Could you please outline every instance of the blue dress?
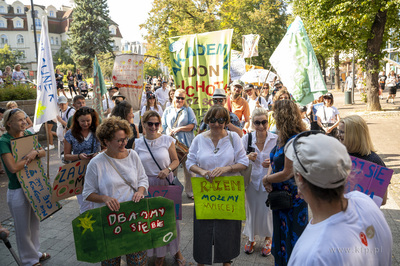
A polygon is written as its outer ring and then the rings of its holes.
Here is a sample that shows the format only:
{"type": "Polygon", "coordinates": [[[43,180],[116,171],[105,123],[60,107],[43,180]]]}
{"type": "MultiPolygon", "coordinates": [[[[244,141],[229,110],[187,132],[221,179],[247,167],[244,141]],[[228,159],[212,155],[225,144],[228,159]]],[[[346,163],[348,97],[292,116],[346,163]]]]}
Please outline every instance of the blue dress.
{"type": "MultiPolygon", "coordinates": [[[[273,210],[273,236],[272,251],[275,261],[275,265],[287,265],[292,251],[296,242],[306,227],[308,220],[308,206],[306,202],[299,197],[296,184],[293,176],[289,180],[279,183],[272,183],[273,190],[286,190],[292,194],[293,206],[292,208],[283,210],[273,210]]],[[[285,144],[281,148],[277,144],[272,150],[270,154],[271,168],[272,166],[272,173],[276,173],[282,171],[284,167],[285,156],[284,151],[285,144]]],[[[295,137],[293,135],[289,140],[295,137]]]]}

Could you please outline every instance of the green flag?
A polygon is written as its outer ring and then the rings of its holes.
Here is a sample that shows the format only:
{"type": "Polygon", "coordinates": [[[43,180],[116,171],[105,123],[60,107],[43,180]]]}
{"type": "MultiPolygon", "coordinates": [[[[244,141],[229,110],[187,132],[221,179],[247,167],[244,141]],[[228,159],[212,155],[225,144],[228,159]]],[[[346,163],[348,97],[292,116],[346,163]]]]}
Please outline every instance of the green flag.
{"type": "Polygon", "coordinates": [[[93,96],[94,100],[93,103],[93,107],[99,115],[101,118],[103,115],[102,100],[102,96],[107,93],[107,91],[102,73],[100,66],[97,59],[97,56],[95,56],[94,64],[93,69],[94,84],[93,89],[93,96]]]}
{"type": "Polygon", "coordinates": [[[326,85],[324,81],[320,67],[302,21],[300,17],[296,17],[295,21],[290,25],[285,36],[283,38],[269,60],[279,76],[284,85],[293,96],[296,102],[305,105],[311,102],[327,92],[326,85]]]}
{"type": "Polygon", "coordinates": [[[186,90],[187,102],[196,114],[199,122],[204,112],[206,112],[212,104],[211,98],[216,88],[222,88],[226,91],[229,81],[230,59],[231,44],[233,29],[190,35],[169,38],[169,43],[170,57],[176,88],[186,90]]]}

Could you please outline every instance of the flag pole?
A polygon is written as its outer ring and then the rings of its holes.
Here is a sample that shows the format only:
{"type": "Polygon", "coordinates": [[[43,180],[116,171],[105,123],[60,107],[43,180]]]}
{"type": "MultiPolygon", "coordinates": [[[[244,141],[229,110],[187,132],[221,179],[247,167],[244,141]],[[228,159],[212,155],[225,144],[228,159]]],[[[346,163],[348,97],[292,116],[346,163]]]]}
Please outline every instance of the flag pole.
{"type": "Polygon", "coordinates": [[[50,178],[49,173],[49,165],[50,155],[49,140],[49,134],[48,125],[46,121],[45,124],[46,135],[47,143],[47,149],[46,154],[47,152],[47,178],[50,178]]]}
{"type": "Polygon", "coordinates": [[[272,68],[272,65],[271,65],[268,72],[264,82],[263,85],[263,87],[265,83],[266,84],[268,77],[272,68]]]}

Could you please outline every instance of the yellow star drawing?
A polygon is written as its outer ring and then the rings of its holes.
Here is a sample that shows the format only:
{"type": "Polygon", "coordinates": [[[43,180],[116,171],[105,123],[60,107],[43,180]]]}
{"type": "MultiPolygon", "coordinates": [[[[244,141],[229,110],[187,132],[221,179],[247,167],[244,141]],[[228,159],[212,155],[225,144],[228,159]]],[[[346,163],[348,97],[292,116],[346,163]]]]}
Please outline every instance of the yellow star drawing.
{"type": "Polygon", "coordinates": [[[88,229],[89,229],[93,232],[94,231],[92,225],[93,224],[97,221],[91,221],[92,215],[89,217],[87,216],[89,215],[88,212],[84,218],[79,218],[79,219],[81,223],[76,226],[79,227],[83,227],[84,229],[82,233],[82,236],[86,231],[88,229]]]}
{"type": "Polygon", "coordinates": [[[44,116],[44,111],[47,107],[42,105],[42,101],[39,100],[39,102],[37,112],[37,117],[40,118],[43,114],[44,116]]]}

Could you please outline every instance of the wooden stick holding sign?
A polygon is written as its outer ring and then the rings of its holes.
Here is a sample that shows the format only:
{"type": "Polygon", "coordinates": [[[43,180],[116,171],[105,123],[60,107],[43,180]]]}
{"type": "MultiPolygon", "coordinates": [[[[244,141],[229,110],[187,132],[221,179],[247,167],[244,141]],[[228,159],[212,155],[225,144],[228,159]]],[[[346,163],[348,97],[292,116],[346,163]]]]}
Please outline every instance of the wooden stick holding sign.
{"type": "Polygon", "coordinates": [[[204,178],[194,177],[191,179],[194,194],[196,215],[197,219],[214,219],[237,220],[246,220],[245,207],[245,189],[243,176],[224,176],[222,177],[216,177],[211,183],[204,178]]]}
{"type": "MultiPolygon", "coordinates": [[[[17,173],[17,176],[25,195],[30,203],[36,216],[42,221],[47,218],[52,214],[61,209],[61,205],[57,202],[53,203],[51,200],[52,192],[52,188],[46,174],[40,158],[37,158],[29,164],[22,170],[17,173]]],[[[36,135],[30,135],[11,140],[12,154],[16,162],[27,154],[33,149],[39,149],[38,136],[36,135]]]]}

